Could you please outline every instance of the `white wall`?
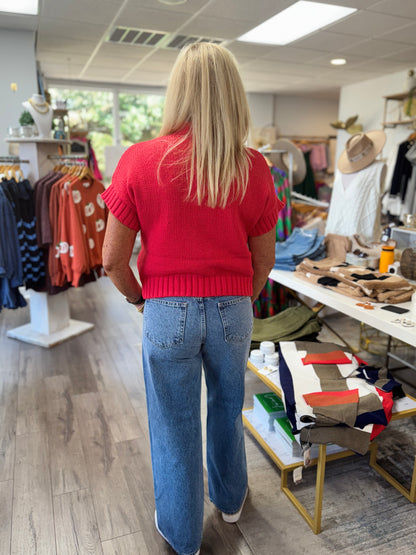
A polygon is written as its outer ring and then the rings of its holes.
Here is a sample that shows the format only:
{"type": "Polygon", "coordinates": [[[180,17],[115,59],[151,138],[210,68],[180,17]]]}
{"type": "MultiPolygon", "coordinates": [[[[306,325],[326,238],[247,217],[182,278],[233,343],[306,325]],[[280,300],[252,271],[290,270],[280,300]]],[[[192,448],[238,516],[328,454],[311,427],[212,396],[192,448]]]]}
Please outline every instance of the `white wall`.
{"type": "Polygon", "coordinates": [[[335,135],[335,130],[330,126],[330,122],[338,120],[338,99],[324,99],[296,96],[287,96],[275,95],[275,102],[274,121],[278,131],[278,135],[283,137],[298,136],[322,136],[335,135]]]}
{"type": "Polygon", "coordinates": [[[7,155],[9,151],[8,144],[4,141],[7,136],[7,127],[19,127],[18,119],[23,110],[22,103],[34,93],[38,91],[36,72],[35,45],[34,47],[35,35],[33,31],[20,31],[0,28],[0,101],[0,155],[7,155]],[[13,92],[10,87],[11,83],[17,83],[17,91],[13,92]]]}
{"type": "Polygon", "coordinates": [[[329,122],[338,120],[339,99],[323,99],[294,96],[286,96],[258,93],[248,93],[248,100],[252,118],[253,127],[258,134],[262,132],[267,136],[268,128],[275,126],[277,137],[281,136],[285,137],[296,136],[302,137],[335,135],[336,131],[330,126],[329,122]]]}
{"type": "MultiPolygon", "coordinates": [[[[339,119],[343,121],[347,118],[354,115],[359,114],[359,118],[358,122],[363,124],[363,132],[377,129],[381,129],[384,110],[384,101],[383,96],[402,92],[406,90],[406,85],[407,71],[396,73],[346,86],[341,89],[339,112],[339,119]]],[[[386,144],[382,154],[384,158],[388,158],[394,145],[404,141],[411,132],[406,126],[398,126],[394,129],[385,129],[387,137],[386,144]]],[[[344,131],[338,132],[337,151],[337,161],[345,146],[345,144],[350,135],[344,131]]],[[[398,103],[389,101],[389,111],[386,120],[397,120],[397,109],[398,103]]]]}

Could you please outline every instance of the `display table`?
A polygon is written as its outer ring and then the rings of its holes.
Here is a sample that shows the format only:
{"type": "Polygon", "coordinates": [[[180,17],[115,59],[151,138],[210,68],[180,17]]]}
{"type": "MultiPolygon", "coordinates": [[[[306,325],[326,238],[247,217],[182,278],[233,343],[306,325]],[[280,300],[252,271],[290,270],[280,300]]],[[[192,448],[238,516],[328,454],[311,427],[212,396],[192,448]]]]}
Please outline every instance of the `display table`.
{"type": "MultiPolygon", "coordinates": [[[[416,315],[412,315],[411,312],[401,315],[381,309],[382,303],[374,303],[374,310],[368,310],[357,306],[358,300],[346,296],[321,286],[316,285],[308,282],[295,276],[293,272],[280,270],[272,270],[269,276],[271,279],[293,291],[306,296],[324,305],[366,324],[394,338],[404,342],[414,347],[416,346],[416,325],[412,327],[405,327],[400,324],[392,323],[399,318],[404,317],[409,319],[413,318],[416,324],[416,315]]],[[[405,308],[410,308],[411,302],[405,302],[398,306],[405,308]]]]}
{"type": "MultiPolygon", "coordinates": [[[[309,514],[289,487],[289,472],[303,465],[303,459],[292,455],[287,449],[286,445],[277,438],[277,434],[263,429],[260,423],[256,422],[251,409],[243,412],[243,420],[245,425],[269,455],[281,472],[281,489],[294,505],[309,525],[315,534],[320,533],[325,471],[325,466],[327,461],[355,455],[353,451],[332,445],[328,446],[324,445],[314,446],[311,465],[316,465],[315,506],[313,515],[309,514]]],[[[382,304],[375,303],[373,311],[357,306],[359,301],[323,287],[308,282],[295,276],[293,272],[278,270],[272,270],[269,277],[293,292],[307,297],[325,306],[351,317],[412,346],[416,346],[416,327],[406,327],[393,322],[402,316],[416,321],[416,316],[409,313],[400,315],[381,309],[382,304]]],[[[370,446],[370,466],[374,469],[412,503],[416,503],[416,457],[414,462],[412,479],[409,491],[397,480],[377,463],[377,445],[374,440],[370,446]]],[[[394,403],[392,420],[396,420],[416,416],[416,399],[408,395],[394,403]]],[[[248,368],[272,390],[281,397],[281,391],[278,373],[266,374],[249,361],[248,368]]],[[[411,302],[399,304],[404,308],[410,308],[411,302]]]]}
{"type": "MultiPolygon", "coordinates": [[[[321,532],[321,524],[324,482],[326,462],[355,455],[353,451],[341,447],[337,445],[313,445],[311,454],[311,465],[317,465],[316,475],[314,512],[312,516],[298,499],[289,487],[289,472],[304,465],[303,458],[293,456],[285,442],[281,440],[276,432],[271,432],[254,417],[252,409],[243,410],[243,423],[271,458],[281,472],[281,489],[304,518],[315,534],[321,532]]],[[[414,464],[412,479],[409,491],[390,474],[376,462],[377,445],[374,440],[370,445],[370,466],[374,469],[412,503],[416,503],[416,456],[414,464]]],[[[393,409],[392,420],[396,420],[416,416],[416,399],[408,395],[406,397],[395,402],[393,409]]],[[[248,368],[273,391],[281,397],[281,391],[278,371],[269,374],[264,372],[249,361],[248,368]]]]}

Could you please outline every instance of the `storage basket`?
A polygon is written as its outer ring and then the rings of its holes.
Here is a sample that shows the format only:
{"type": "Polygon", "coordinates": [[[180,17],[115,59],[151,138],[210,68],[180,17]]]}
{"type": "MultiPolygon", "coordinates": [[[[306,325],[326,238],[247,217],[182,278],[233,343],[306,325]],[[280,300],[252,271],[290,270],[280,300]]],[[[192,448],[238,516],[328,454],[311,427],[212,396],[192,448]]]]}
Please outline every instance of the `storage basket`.
{"type": "Polygon", "coordinates": [[[407,279],[416,280],[416,248],[407,248],[403,250],[400,261],[400,270],[403,276],[407,279]]]}

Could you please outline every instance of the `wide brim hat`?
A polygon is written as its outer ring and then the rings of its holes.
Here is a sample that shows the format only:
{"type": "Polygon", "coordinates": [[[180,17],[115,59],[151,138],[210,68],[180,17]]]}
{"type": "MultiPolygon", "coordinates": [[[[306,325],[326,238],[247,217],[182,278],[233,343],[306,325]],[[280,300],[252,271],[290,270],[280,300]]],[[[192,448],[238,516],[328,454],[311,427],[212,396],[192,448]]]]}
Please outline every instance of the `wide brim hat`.
{"type": "Polygon", "coordinates": [[[278,168],[285,171],[289,176],[290,157],[290,153],[293,157],[292,170],[292,184],[296,185],[302,182],[305,178],[307,169],[304,154],[294,143],[287,139],[282,138],[273,143],[271,147],[268,156],[273,165],[278,168]]]}
{"type": "Polygon", "coordinates": [[[358,133],[351,136],[346,143],[345,149],[340,156],[338,162],[338,169],[343,173],[353,173],[363,169],[371,164],[382,150],[386,141],[386,133],[382,130],[375,130],[364,133],[358,133]]]}

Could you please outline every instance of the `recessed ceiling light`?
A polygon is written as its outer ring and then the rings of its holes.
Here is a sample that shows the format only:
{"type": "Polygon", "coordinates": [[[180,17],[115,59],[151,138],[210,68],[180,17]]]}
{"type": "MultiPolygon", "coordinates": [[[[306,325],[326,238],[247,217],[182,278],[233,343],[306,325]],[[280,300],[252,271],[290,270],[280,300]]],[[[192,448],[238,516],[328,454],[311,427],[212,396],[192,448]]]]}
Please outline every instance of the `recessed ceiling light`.
{"type": "Polygon", "coordinates": [[[160,3],[168,5],[177,5],[182,4],[187,2],[187,0],[159,0],[160,3]]]}
{"type": "Polygon", "coordinates": [[[12,2],[9,0],[0,0],[0,12],[5,12],[17,14],[32,15],[38,15],[38,0],[15,0],[12,2]]]}
{"type": "Polygon", "coordinates": [[[333,59],[329,62],[333,65],[345,65],[347,63],[346,59],[342,58],[336,58],[334,59],[333,59]]]}
{"type": "Polygon", "coordinates": [[[357,11],[356,9],[342,6],[304,0],[300,0],[288,8],[282,11],[263,23],[238,38],[240,41],[279,45],[286,45],[317,30],[343,18],[357,11]]]}

